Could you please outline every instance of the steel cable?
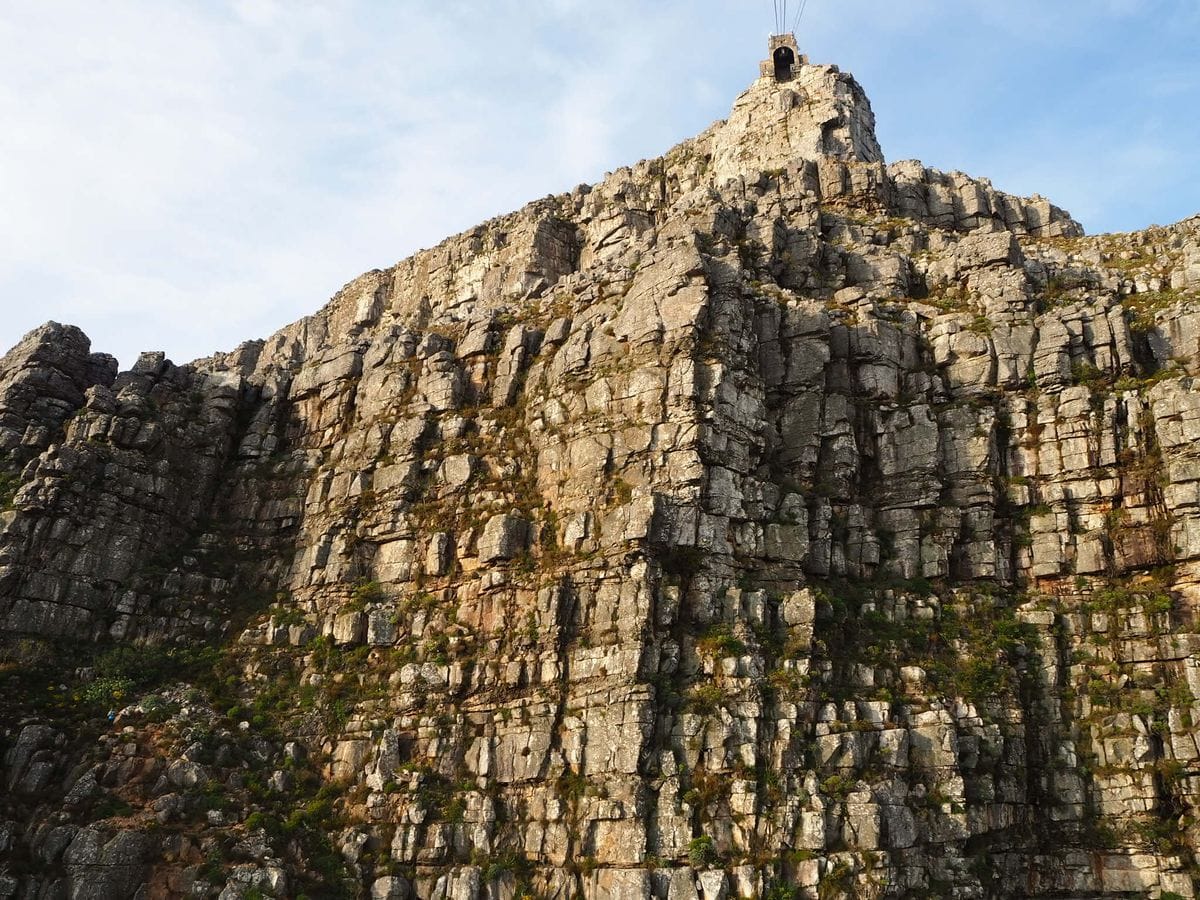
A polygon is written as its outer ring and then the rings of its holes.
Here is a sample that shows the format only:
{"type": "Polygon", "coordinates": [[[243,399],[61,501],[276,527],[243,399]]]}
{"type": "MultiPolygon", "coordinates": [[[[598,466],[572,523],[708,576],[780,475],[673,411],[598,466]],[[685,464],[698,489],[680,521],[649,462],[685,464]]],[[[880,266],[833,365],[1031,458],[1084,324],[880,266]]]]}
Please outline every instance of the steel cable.
{"type": "Polygon", "coordinates": [[[808,4],[808,0],[802,0],[799,10],[792,24],[792,28],[791,29],[793,32],[797,30],[799,25],[802,20],[808,4]]]}

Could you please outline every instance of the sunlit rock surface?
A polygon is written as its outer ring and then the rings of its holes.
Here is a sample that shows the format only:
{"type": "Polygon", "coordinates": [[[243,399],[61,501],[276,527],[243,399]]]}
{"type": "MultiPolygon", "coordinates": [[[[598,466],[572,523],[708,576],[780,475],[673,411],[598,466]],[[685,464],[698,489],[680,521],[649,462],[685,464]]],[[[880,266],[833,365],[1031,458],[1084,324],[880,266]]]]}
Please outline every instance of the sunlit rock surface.
{"type": "Polygon", "coordinates": [[[259,897],[483,898],[1192,897],[1197,848],[1200,526],[1200,218],[1135,234],[1091,237],[1049,201],[1008,196],[981,179],[883,160],[864,91],[836,67],[804,65],[783,83],[764,77],[736,101],[731,118],[661,157],[613,173],[598,185],[544,200],[349,284],[320,311],[264,340],[182,367],[149,353],[123,374],[75,329],[45,325],[0,361],[0,688],[0,898],[259,897]]]}

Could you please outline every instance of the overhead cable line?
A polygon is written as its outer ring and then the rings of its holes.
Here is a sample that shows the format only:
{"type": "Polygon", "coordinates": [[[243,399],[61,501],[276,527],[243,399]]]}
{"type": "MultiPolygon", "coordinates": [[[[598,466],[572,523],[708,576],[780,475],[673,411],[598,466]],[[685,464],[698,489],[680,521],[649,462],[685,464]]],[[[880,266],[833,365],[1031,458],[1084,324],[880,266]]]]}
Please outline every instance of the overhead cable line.
{"type": "Polygon", "coordinates": [[[808,0],[802,0],[800,7],[794,20],[791,29],[793,32],[797,30],[806,10],[808,4],[808,0]]]}

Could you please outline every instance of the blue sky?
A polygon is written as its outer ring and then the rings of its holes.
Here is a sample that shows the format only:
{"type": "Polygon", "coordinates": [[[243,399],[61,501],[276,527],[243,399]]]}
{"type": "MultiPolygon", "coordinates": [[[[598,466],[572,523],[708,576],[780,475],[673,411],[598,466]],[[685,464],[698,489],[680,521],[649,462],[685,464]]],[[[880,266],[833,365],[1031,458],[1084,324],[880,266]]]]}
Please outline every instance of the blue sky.
{"type": "MultiPolygon", "coordinates": [[[[596,180],[615,167],[663,152],[726,115],[734,98],[755,77],[774,18],[768,0],[111,0],[0,0],[0,343],[5,349],[47,318],[76,324],[127,366],[141,349],[161,349],[180,362],[263,335],[320,307],[344,282],[530,200],[596,180]]],[[[811,58],[853,71],[871,95],[886,156],[991,178],[1002,190],[1048,195],[1096,232],[1164,224],[1200,212],[1200,2],[1190,0],[811,0],[798,37],[811,58]]]]}

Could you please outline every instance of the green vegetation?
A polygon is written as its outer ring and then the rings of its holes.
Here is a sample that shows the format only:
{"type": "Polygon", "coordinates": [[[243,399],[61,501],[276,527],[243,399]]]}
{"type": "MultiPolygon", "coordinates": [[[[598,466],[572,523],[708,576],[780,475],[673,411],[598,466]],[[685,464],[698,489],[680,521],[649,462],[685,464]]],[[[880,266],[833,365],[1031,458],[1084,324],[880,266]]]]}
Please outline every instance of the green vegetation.
{"type": "Polygon", "coordinates": [[[352,587],[350,601],[343,610],[350,612],[364,610],[369,605],[383,601],[386,597],[383,586],[376,580],[360,579],[354,583],[352,587]]]}
{"type": "Polygon", "coordinates": [[[111,795],[106,795],[93,806],[89,813],[89,819],[93,822],[111,818],[117,818],[129,816],[135,811],[133,806],[121,798],[111,795]]]}
{"type": "Polygon", "coordinates": [[[975,316],[967,326],[967,330],[971,331],[980,335],[989,336],[993,333],[994,325],[986,315],[980,314],[975,316]]]}
{"type": "Polygon", "coordinates": [[[21,485],[19,472],[9,469],[5,464],[5,458],[0,455],[0,511],[5,511],[13,508],[15,497],[21,485]]]}
{"type": "Polygon", "coordinates": [[[818,883],[818,900],[833,900],[853,896],[853,872],[849,864],[844,861],[838,861],[818,883]]]}
{"type": "Polygon", "coordinates": [[[493,856],[485,855],[477,856],[471,861],[482,868],[483,881],[488,885],[511,874],[517,882],[513,895],[518,898],[528,896],[530,892],[530,882],[534,869],[526,857],[511,850],[493,856]]]}
{"type": "Polygon", "coordinates": [[[736,637],[729,626],[725,624],[718,624],[710,627],[697,641],[697,650],[704,655],[720,658],[743,656],[747,651],[745,643],[736,637]]]}
{"type": "Polygon", "coordinates": [[[764,895],[764,900],[799,900],[802,896],[798,887],[794,885],[780,882],[773,882],[764,895]]]}
{"type": "MultiPolygon", "coordinates": [[[[175,683],[208,681],[220,655],[216,649],[124,645],[106,648],[88,644],[58,644],[53,650],[48,643],[27,639],[5,648],[0,654],[0,684],[16,688],[7,695],[17,700],[7,706],[14,715],[36,713],[58,719],[84,719],[101,716],[111,708],[136,702],[142,696],[175,683]],[[62,668],[67,660],[74,669],[89,671],[89,676],[81,682],[62,668]]],[[[168,712],[157,697],[148,704],[148,712],[160,718],[168,712]]]]}
{"type": "Polygon", "coordinates": [[[1038,299],[1036,310],[1040,313],[1050,308],[1060,306],[1078,296],[1073,292],[1080,286],[1069,278],[1061,274],[1056,274],[1049,277],[1046,287],[1038,299]]]}
{"type": "MultiPolygon", "coordinates": [[[[1112,581],[1104,588],[1096,592],[1082,604],[1082,611],[1092,614],[1099,613],[1107,615],[1112,621],[1119,621],[1131,611],[1139,611],[1144,615],[1151,635],[1161,635],[1170,629],[1170,617],[1175,608],[1175,601],[1166,588],[1165,579],[1152,578],[1137,582],[1126,580],[1112,581]]],[[[1111,640],[1117,637],[1110,627],[1109,636],[1111,640]]]]}
{"type": "Polygon", "coordinates": [[[1122,299],[1122,305],[1125,309],[1131,330],[1138,334],[1153,330],[1156,326],[1156,313],[1171,308],[1189,299],[1179,291],[1167,289],[1155,292],[1144,292],[1130,295],[1122,299]]]}
{"type": "Polygon", "coordinates": [[[621,506],[631,502],[633,495],[633,486],[628,482],[622,478],[618,477],[611,482],[610,489],[611,502],[621,506]]]}
{"type": "Polygon", "coordinates": [[[1028,673],[1024,667],[1025,650],[1037,643],[1036,629],[1016,619],[1017,596],[979,591],[935,595],[931,587],[916,585],[913,594],[938,601],[930,618],[897,617],[874,607],[874,595],[864,596],[859,586],[846,583],[827,583],[821,592],[813,650],[832,665],[833,678],[819,686],[827,699],[844,700],[854,691],[852,667],[861,664],[896,672],[901,666],[918,666],[925,670],[929,683],[940,691],[976,702],[994,702],[1018,693],[1028,673]]]}
{"type": "Polygon", "coordinates": [[[820,785],[821,792],[827,796],[839,801],[845,801],[849,795],[855,789],[857,782],[854,777],[840,774],[835,774],[825,779],[820,785]]]}
{"type": "MultiPolygon", "coordinates": [[[[303,625],[307,623],[307,617],[299,609],[289,606],[274,607],[270,610],[271,616],[276,625],[286,627],[303,625]]],[[[280,600],[281,603],[286,601],[280,600]]]]}
{"type": "MultiPolygon", "coordinates": [[[[66,645],[29,640],[7,645],[0,653],[0,688],[18,701],[3,705],[0,728],[31,714],[70,730],[88,744],[110,727],[104,714],[111,708],[139,702],[145,712],[143,723],[165,723],[160,737],[198,745],[204,762],[211,762],[219,741],[234,760],[251,758],[258,750],[246,742],[295,735],[299,723],[316,703],[317,688],[301,686],[290,659],[278,666],[266,680],[245,690],[243,661],[234,657],[233,648],[66,645]],[[188,724],[171,719],[179,705],[158,695],[164,689],[185,685],[194,705],[211,707],[218,713],[215,722],[188,724]],[[249,720],[252,729],[243,732],[236,723],[249,720]],[[76,670],[88,673],[82,681],[75,676],[76,670]]],[[[345,824],[339,811],[344,785],[326,784],[316,765],[288,763],[292,787],[286,794],[268,790],[259,775],[248,774],[239,790],[213,779],[186,791],[189,814],[198,817],[251,805],[257,809],[244,824],[299,848],[310,867],[297,878],[297,887],[314,897],[347,898],[354,896],[343,861],[328,837],[345,824]]],[[[106,793],[86,811],[88,821],[145,814],[127,799],[106,793]]],[[[218,845],[201,868],[201,876],[222,884],[231,857],[229,849],[218,845]]]]}
{"type": "Polygon", "coordinates": [[[1112,385],[1113,380],[1111,375],[1099,369],[1091,363],[1085,362],[1077,362],[1072,364],[1071,368],[1073,384],[1086,386],[1094,393],[1106,393],[1112,385]]]}
{"type": "Polygon", "coordinates": [[[689,692],[686,704],[687,711],[703,716],[715,714],[727,700],[725,693],[721,686],[713,682],[694,685],[689,692]]]}
{"type": "Polygon", "coordinates": [[[691,865],[696,868],[709,868],[719,863],[719,858],[714,841],[710,836],[703,835],[690,841],[688,847],[688,858],[691,865]]]}

